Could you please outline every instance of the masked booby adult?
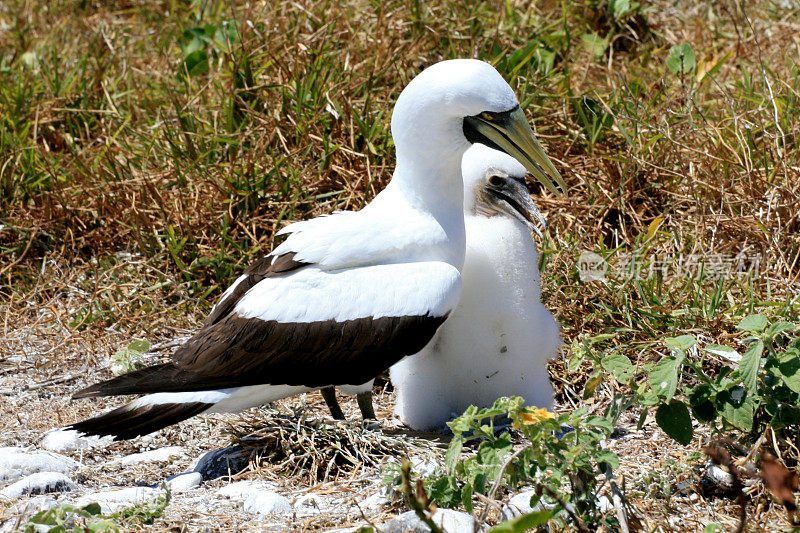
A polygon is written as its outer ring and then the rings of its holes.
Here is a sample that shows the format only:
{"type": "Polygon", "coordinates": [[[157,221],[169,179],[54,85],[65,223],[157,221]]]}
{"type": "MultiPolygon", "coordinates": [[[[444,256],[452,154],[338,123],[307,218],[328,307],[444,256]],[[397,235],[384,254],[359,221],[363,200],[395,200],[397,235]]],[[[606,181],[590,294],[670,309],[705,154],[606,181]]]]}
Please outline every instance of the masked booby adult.
{"type": "Polygon", "coordinates": [[[537,250],[529,232],[533,231],[542,236],[534,221],[545,224],[525,185],[525,168],[512,158],[501,152],[476,144],[465,153],[462,164],[466,234],[466,257],[462,272],[463,287],[459,303],[428,345],[419,353],[401,361],[391,368],[390,377],[396,391],[395,414],[408,426],[419,430],[441,429],[448,420],[460,414],[470,405],[486,408],[501,396],[522,396],[527,405],[552,408],[553,393],[545,363],[554,356],[561,341],[558,326],[552,315],[542,304],[537,250]]]}
{"type": "Polygon", "coordinates": [[[422,349],[458,302],[465,249],[461,156],[473,142],[490,143],[516,158],[551,191],[567,187],[534,136],[510,86],[492,66],[479,60],[451,60],[432,65],[412,80],[399,96],[392,115],[391,127],[396,150],[396,167],[389,185],[359,212],[341,212],[289,225],[278,233],[289,235],[283,243],[252,265],[226,290],[200,329],[176,351],[170,362],[141,369],[77,391],[75,398],[138,394],[145,396],[100,416],[73,424],[70,428],[89,435],[112,435],[118,440],[143,435],[201,413],[238,411],[302,392],[333,385],[363,384],[404,357],[422,349]]]}

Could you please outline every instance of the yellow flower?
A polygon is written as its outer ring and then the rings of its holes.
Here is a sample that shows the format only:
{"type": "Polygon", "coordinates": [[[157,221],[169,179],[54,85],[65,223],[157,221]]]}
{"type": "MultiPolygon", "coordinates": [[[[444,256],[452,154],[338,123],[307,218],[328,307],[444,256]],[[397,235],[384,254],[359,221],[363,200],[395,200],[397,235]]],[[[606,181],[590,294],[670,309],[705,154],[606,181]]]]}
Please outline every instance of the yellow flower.
{"type": "Polygon", "coordinates": [[[519,420],[524,425],[531,425],[538,424],[544,421],[555,418],[555,414],[549,411],[545,408],[527,408],[519,414],[519,420]]]}

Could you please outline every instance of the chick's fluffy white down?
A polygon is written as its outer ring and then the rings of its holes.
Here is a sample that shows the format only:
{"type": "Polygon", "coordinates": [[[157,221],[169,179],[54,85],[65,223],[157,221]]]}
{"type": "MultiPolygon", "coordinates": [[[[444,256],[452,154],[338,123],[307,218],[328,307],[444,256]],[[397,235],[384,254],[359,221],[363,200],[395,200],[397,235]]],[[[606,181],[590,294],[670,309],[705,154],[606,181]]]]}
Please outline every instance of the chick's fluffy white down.
{"type": "Polygon", "coordinates": [[[467,216],[466,221],[467,245],[466,259],[462,276],[464,287],[458,306],[423,351],[400,362],[391,368],[391,379],[397,391],[395,412],[406,425],[418,429],[439,429],[455,415],[461,414],[469,405],[489,406],[500,396],[523,396],[527,405],[552,408],[553,392],[544,363],[554,356],[560,342],[559,328],[552,315],[541,303],[537,250],[528,230],[523,225],[507,216],[467,216]]]}

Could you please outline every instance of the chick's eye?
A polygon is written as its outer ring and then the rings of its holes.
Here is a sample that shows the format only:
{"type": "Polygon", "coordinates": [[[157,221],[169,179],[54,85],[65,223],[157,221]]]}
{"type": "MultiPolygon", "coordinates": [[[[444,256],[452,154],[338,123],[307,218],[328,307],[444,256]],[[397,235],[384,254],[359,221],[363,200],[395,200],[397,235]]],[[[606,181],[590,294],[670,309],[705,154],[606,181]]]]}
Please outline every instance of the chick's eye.
{"type": "Polygon", "coordinates": [[[498,187],[502,185],[503,183],[503,179],[499,176],[494,175],[489,178],[489,183],[491,186],[498,187]]]}

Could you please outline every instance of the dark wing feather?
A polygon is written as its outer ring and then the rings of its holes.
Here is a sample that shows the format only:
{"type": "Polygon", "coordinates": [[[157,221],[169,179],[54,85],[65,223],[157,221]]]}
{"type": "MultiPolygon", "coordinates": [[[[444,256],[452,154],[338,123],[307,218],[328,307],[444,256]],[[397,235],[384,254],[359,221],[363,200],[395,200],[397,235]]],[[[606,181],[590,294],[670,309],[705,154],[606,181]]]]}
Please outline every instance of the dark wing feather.
{"type": "Polygon", "coordinates": [[[243,273],[246,277],[236,285],[233,291],[215,306],[204,322],[204,327],[215,324],[230,313],[245,294],[260,281],[266,278],[280,276],[309,264],[294,260],[295,253],[291,252],[277,256],[268,255],[256,261],[247,267],[243,273]]]}
{"type": "Polygon", "coordinates": [[[228,315],[213,325],[205,327],[176,352],[173,362],[143,369],[92,386],[77,393],[76,397],[207,390],[250,385],[274,384],[316,387],[332,385],[365,383],[406,356],[419,352],[433,336],[446,317],[414,316],[363,318],[339,322],[332,320],[304,323],[285,323],[228,315]]]}

